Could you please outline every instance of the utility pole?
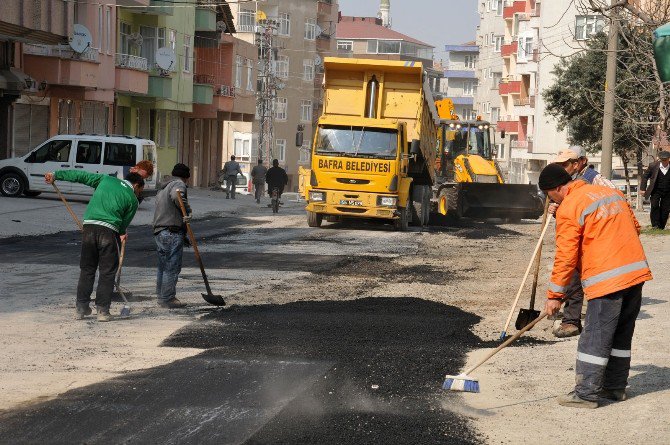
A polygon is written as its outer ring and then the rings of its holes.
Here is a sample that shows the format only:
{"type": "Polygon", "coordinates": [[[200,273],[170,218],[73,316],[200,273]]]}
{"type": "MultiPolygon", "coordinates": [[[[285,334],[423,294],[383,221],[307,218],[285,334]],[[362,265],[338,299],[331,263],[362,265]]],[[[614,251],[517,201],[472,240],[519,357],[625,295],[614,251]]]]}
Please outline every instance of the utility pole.
{"type": "MultiPolygon", "coordinates": [[[[609,32],[605,88],[604,109],[602,139],[601,173],[605,178],[610,179],[612,171],[612,161],[614,130],[615,94],[617,71],[617,60],[619,29],[619,16],[618,11],[613,10],[612,21],[609,32]]],[[[614,5],[618,0],[612,0],[611,4],[614,5]]]]}
{"type": "Polygon", "coordinates": [[[257,94],[257,109],[259,113],[259,122],[260,124],[258,142],[258,158],[263,160],[269,165],[274,157],[274,107],[277,90],[277,79],[274,67],[276,49],[274,46],[274,38],[277,28],[277,22],[273,20],[265,19],[258,21],[259,29],[256,34],[256,42],[259,49],[259,67],[258,78],[260,83],[257,94]]]}

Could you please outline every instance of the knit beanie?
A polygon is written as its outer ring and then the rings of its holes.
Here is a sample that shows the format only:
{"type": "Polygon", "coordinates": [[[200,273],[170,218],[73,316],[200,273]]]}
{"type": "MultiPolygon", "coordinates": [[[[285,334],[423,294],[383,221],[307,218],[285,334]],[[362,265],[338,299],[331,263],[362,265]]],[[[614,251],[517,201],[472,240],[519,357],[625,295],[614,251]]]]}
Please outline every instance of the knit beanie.
{"type": "Polygon", "coordinates": [[[173,176],[181,178],[190,178],[190,171],[189,167],[184,164],[181,163],[177,163],[174,167],[172,171],[172,176],[173,176]]]}
{"type": "Polygon", "coordinates": [[[566,184],[572,180],[571,176],[567,172],[561,165],[552,163],[547,165],[541,172],[539,176],[538,186],[543,191],[550,190],[562,185],[566,184]]]}

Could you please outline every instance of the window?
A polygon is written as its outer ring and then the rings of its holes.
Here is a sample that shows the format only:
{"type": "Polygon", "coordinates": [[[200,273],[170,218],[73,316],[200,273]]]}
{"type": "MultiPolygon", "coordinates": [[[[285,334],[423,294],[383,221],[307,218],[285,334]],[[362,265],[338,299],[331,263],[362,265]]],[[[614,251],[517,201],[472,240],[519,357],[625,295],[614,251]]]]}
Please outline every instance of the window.
{"type": "Polygon", "coordinates": [[[286,13],[280,13],[278,23],[279,21],[278,31],[278,35],[283,36],[290,36],[290,15],[286,13]]]}
{"type": "Polygon", "coordinates": [[[112,50],[112,15],[111,8],[107,6],[106,11],[106,31],[105,36],[107,53],[110,54],[112,50]]]}
{"type": "Polygon", "coordinates": [[[468,80],[463,82],[463,94],[466,96],[474,96],[476,92],[476,83],[473,81],[468,80]]]}
{"type": "Polygon", "coordinates": [[[379,40],[378,45],[377,52],[380,54],[400,54],[401,45],[401,41],[395,41],[379,40]]]}
{"type": "Polygon", "coordinates": [[[130,50],[129,35],[132,33],[130,25],[121,21],[119,24],[119,45],[118,52],[121,54],[130,54],[130,50]]]}
{"type": "Polygon", "coordinates": [[[253,63],[251,59],[246,59],[247,81],[247,91],[249,91],[253,92],[254,90],[253,66],[253,63]]]}
{"type": "Polygon", "coordinates": [[[496,36],[494,39],[494,52],[499,53],[501,52],[501,48],[503,44],[504,38],[503,36],[496,36]]]}
{"type": "Polygon", "coordinates": [[[464,62],[466,70],[467,69],[474,69],[476,66],[477,61],[478,57],[475,55],[466,55],[464,58],[464,62]]]}
{"type": "Polygon", "coordinates": [[[287,100],[286,98],[278,97],[277,99],[276,97],[275,108],[275,119],[282,121],[285,121],[287,118],[287,100]]]}
{"type": "Polygon", "coordinates": [[[491,9],[495,12],[497,16],[502,16],[503,14],[504,0],[492,0],[491,3],[491,9]]]}
{"type": "Polygon", "coordinates": [[[99,164],[101,159],[102,147],[102,142],[86,141],[82,141],[80,140],[77,145],[77,149],[75,163],[78,164],[99,164]]]}
{"type": "Polygon", "coordinates": [[[315,40],[316,38],[316,31],[317,27],[315,19],[308,19],[305,24],[305,32],[304,36],[305,40],[315,40]]]}
{"type": "Polygon", "coordinates": [[[103,165],[124,166],[133,167],[136,163],[136,146],[133,144],[113,143],[107,142],[105,145],[105,152],[103,165]]]}
{"type": "Polygon", "coordinates": [[[498,107],[492,107],[491,110],[491,119],[490,117],[491,122],[495,123],[499,120],[500,114],[500,108],[498,107]]]}
{"type": "Polygon", "coordinates": [[[505,154],[504,149],[505,145],[502,143],[496,143],[495,145],[497,153],[499,159],[503,159],[505,158],[505,154]]]}
{"type": "Polygon", "coordinates": [[[145,26],[140,26],[140,33],[143,39],[141,47],[141,57],[147,59],[147,66],[151,69],[155,67],[155,54],[157,49],[165,46],[165,29],[145,26]]]}
{"type": "Polygon", "coordinates": [[[251,156],[251,134],[234,132],[234,153],[237,159],[244,161],[249,161],[251,156]]]}
{"type": "Polygon", "coordinates": [[[499,85],[502,80],[502,73],[500,72],[493,72],[492,75],[493,82],[492,89],[498,89],[499,87],[499,85]]]}
{"type": "Polygon", "coordinates": [[[337,42],[337,48],[338,50],[347,51],[353,51],[353,41],[349,41],[341,40],[337,42]]]}
{"type": "Polygon", "coordinates": [[[303,146],[299,148],[299,162],[304,163],[308,163],[310,160],[310,148],[307,146],[303,146]]]}
{"type": "Polygon", "coordinates": [[[176,51],[176,42],[177,34],[175,30],[170,29],[169,32],[169,47],[174,51],[176,51]]]}
{"type": "Polygon", "coordinates": [[[312,120],[312,101],[310,100],[302,100],[301,103],[301,121],[306,122],[311,122],[312,120]]]}
{"type": "Polygon", "coordinates": [[[28,162],[33,163],[56,162],[68,162],[71,146],[71,140],[54,140],[44,145],[34,152],[34,154],[30,157],[28,162]]]}
{"type": "Polygon", "coordinates": [[[280,162],[284,162],[286,159],[286,140],[284,139],[276,139],[275,147],[276,149],[277,158],[280,162]]]}
{"type": "Polygon", "coordinates": [[[189,35],[184,35],[184,62],[183,71],[186,72],[190,72],[191,68],[191,36],[189,35]]]}
{"type": "Polygon", "coordinates": [[[575,40],[585,40],[589,38],[595,34],[601,32],[604,26],[604,18],[599,15],[588,15],[584,16],[576,16],[575,33],[575,40]]]}
{"type": "Polygon", "coordinates": [[[167,119],[169,124],[168,132],[168,143],[169,147],[177,148],[181,137],[181,127],[182,121],[180,117],[180,112],[176,111],[168,111],[167,119]]]}
{"type": "Polygon", "coordinates": [[[372,40],[368,40],[368,44],[367,53],[372,54],[376,54],[377,52],[377,40],[371,39],[372,40]]]}
{"type": "Polygon", "coordinates": [[[518,57],[523,60],[528,58],[532,58],[533,52],[533,37],[520,37],[518,40],[518,57]]]}
{"type": "Polygon", "coordinates": [[[486,34],[484,39],[485,45],[486,46],[488,46],[490,44],[489,39],[489,34],[486,34]]]}
{"type": "Polygon", "coordinates": [[[255,11],[251,10],[241,9],[238,15],[238,23],[236,28],[240,32],[254,32],[255,28],[256,20],[256,16],[255,11]]]}
{"type": "Polygon", "coordinates": [[[101,52],[102,51],[103,43],[103,6],[99,6],[98,11],[98,48],[101,52]]]}
{"type": "Polygon", "coordinates": [[[242,87],[243,67],[243,60],[242,56],[238,55],[237,55],[235,59],[235,74],[234,85],[236,89],[240,89],[242,87]]]}
{"type": "Polygon", "coordinates": [[[495,37],[494,32],[491,32],[489,36],[489,41],[491,45],[494,45],[495,39],[495,37]]]}
{"type": "Polygon", "coordinates": [[[314,79],[314,60],[310,59],[304,59],[303,62],[303,80],[308,81],[313,81],[314,79]]]}
{"type": "Polygon", "coordinates": [[[289,56],[279,56],[275,62],[275,74],[279,77],[285,79],[289,77],[289,56]]]}

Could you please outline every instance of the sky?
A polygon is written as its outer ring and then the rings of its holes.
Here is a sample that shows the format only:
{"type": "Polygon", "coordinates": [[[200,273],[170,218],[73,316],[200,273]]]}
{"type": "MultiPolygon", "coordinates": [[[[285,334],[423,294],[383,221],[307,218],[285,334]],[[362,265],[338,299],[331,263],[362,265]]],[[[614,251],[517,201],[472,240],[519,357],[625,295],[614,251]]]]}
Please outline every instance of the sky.
{"type": "MultiPolygon", "coordinates": [[[[477,0],[391,0],[392,29],[435,46],[435,59],[444,57],[444,44],[458,44],[474,40],[479,19],[477,11],[477,0]]],[[[376,17],[379,7],[379,0],[339,0],[340,10],[343,15],[364,16],[376,17]]]]}

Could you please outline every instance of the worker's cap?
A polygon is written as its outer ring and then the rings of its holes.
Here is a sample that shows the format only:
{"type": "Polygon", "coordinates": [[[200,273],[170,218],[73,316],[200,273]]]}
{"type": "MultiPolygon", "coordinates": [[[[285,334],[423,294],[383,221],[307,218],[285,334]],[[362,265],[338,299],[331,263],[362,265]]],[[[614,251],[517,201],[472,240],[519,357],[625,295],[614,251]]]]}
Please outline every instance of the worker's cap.
{"type": "Polygon", "coordinates": [[[538,186],[543,191],[551,190],[559,186],[566,184],[572,180],[571,176],[567,172],[560,164],[552,163],[546,166],[541,172],[539,176],[538,186]]]}
{"type": "Polygon", "coordinates": [[[587,156],[586,150],[581,146],[577,145],[573,145],[567,149],[573,152],[577,155],[577,158],[586,158],[587,156]]]}
{"type": "Polygon", "coordinates": [[[182,178],[190,178],[190,171],[189,167],[182,163],[177,163],[174,167],[172,171],[172,176],[182,178]]]}
{"type": "Polygon", "coordinates": [[[670,159],[670,151],[664,150],[660,152],[659,153],[658,155],[659,159],[667,160],[665,159],[670,159]]]}
{"type": "Polygon", "coordinates": [[[569,149],[563,149],[565,150],[561,150],[553,161],[555,163],[563,163],[567,161],[576,161],[580,158],[579,157],[575,152],[569,149]]]}

